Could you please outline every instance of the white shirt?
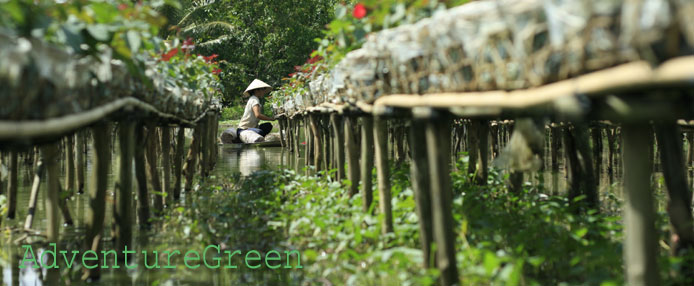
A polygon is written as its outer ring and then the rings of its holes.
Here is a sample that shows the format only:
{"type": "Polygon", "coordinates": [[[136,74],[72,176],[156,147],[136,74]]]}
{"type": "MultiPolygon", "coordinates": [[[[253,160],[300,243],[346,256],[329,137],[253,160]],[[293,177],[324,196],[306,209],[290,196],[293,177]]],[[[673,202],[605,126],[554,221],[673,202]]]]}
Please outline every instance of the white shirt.
{"type": "Polygon", "coordinates": [[[245,129],[252,128],[257,128],[260,120],[255,115],[253,111],[253,107],[257,105],[259,106],[260,102],[258,98],[253,95],[249,99],[245,108],[244,113],[241,119],[239,124],[239,128],[245,129]]]}

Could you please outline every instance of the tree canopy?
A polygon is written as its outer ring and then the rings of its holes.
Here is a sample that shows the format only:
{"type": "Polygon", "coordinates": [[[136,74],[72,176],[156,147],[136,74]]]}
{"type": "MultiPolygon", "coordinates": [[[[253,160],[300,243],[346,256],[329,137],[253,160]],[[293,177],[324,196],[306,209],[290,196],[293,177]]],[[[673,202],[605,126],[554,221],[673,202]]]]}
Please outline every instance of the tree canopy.
{"type": "Polygon", "coordinates": [[[168,24],[161,32],[163,36],[169,39],[179,38],[184,39],[191,38],[195,45],[195,52],[199,54],[218,55],[217,59],[222,71],[220,76],[225,88],[223,103],[229,104],[239,99],[244,89],[254,78],[258,78],[274,86],[279,86],[282,78],[294,71],[294,67],[301,65],[308,60],[316,44],[314,39],[322,37],[322,32],[327,24],[333,19],[336,0],[288,0],[284,1],[266,0],[214,0],[198,1],[182,0],[180,8],[168,6],[159,11],[169,19],[168,24]]]}

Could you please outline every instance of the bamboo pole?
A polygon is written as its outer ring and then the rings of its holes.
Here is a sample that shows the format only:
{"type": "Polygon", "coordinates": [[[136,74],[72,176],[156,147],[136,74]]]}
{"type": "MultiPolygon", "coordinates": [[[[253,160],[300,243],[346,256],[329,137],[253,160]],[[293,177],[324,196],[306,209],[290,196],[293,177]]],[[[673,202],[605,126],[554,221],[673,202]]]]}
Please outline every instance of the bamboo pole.
{"type": "MultiPolygon", "coordinates": [[[[41,178],[44,172],[44,163],[42,158],[38,158],[35,169],[33,182],[31,190],[27,215],[24,226],[25,230],[31,229],[33,224],[33,220],[36,212],[36,207],[38,199],[38,195],[40,190],[41,178]]],[[[44,157],[43,152],[39,157],[44,157]]]]}
{"type": "Polygon", "coordinates": [[[323,164],[326,170],[332,170],[331,164],[332,166],[331,159],[332,156],[331,151],[331,133],[329,128],[330,124],[329,120],[329,116],[324,115],[320,115],[319,125],[322,131],[321,133],[321,137],[324,143],[322,145],[321,149],[323,153],[323,164]]]}
{"type": "Polygon", "coordinates": [[[132,240],[132,225],[133,221],[132,212],[132,203],[133,181],[132,175],[133,171],[133,161],[135,149],[135,123],[132,121],[123,121],[119,129],[119,136],[120,156],[118,182],[116,184],[116,192],[114,204],[114,217],[116,225],[116,232],[114,233],[116,244],[116,250],[120,252],[124,251],[127,246],[131,244],[132,240]]]}
{"type": "Polygon", "coordinates": [[[479,125],[479,132],[478,136],[479,144],[479,162],[480,164],[477,171],[477,181],[478,185],[486,185],[487,181],[489,168],[488,164],[489,160],[489,152],[490,148],[489,143],[489,120],[480,120],[479,125]]]}
{"type": "Polygon", "coordinates": [[[597,192],[597,185],[595,181],[592,159],[589,143],[588,132],[587,128],[582,124],[576,124],[565,129],[564,142],[564,148],[569,168],[569,177],[570,185],[568,197],[570,204],[574,204],[574,199],[581,195],[585,195],[588,207],[599,211],[599,200],[597,192]]]}
{"type": "Polygon", "coordinates": [[[647,154],[652,133],[648,124],[629,123],[623,125],[622,131],[624,168],[624,181],[625,197],[624,214],[625,230],[624,255],[626,284],[631,285],[660,285],[659,273],[657,261],[657,233],[655,227],[655,217],[652,192],[650,188],[651,166],[644,154],[647,154]]]}
{"type": "Polygon", "coordinates": [[[186,182],[184,188],[187,195],[192,191],[194,176],[196,172],[196,168],[200,145],[202,129],[202,125],[199,125],[194,128],[193,138],[191,142],[189,150],[183,170],[186,176],[186,182]]]}
{"type": "Polygon", "coordinates": [[[65,163],[66,161],[65,170],[65,191],[67,191],[69,196],[71,196],[75,190],[75,165],[74,158],[75,160],[74,151],[74,135],[67,135],[65,143],[66,143],[65,154],[66,158],[65,163]]]}
{"type": "MultiPolygon", "coordinates": [[[[671,237],[671,254],[675,256],[682,256],[694,249],[694,220],[692,214],[692,194],[687,182],[686,165],[683,160],[684,156],[682,148],[681,132],[675,121],[658,123],[655,127],[660,154],[668,197],[668,203],[667,210],[670,220],[673,235],[671,237]]],[[[688,260],[683,262],[679,275],[683,275],[690,279],[694,278],[694,261],[688,260]]]]}
{"type": "Polygon", "coordinates": [[[602,167],[603,139],[602,131],[601,127],[597,126],[591,130],[591,134],[593,145],[592,145],[594,168],[593,167],[594,173],[594,178],[596,186],[599,186],[602,167]]]}
{"type": "Polygon", "coordinates": [[[427,124],[425,120],[416,118],[412,122],[410,129],[410,148],[412,161],[410,165],[411,170],[412,184],[416,206],[416,210],[419,220],[419,235],[423,258],[423,267],[428,268],[435,267],[431,247],[434,242],[433,233],[432,214],[432,210],[430,182],[429,178],[430,174],[427,150],[427,141],[426,132],[427,124]]]}
{"type": "Polygon", "coordinates": [[[160,127],[161,133],[161,151],[163,179],[163,183],[162,190],[165,195],[163,198],[164,205],[170,205],[172,198],[171,171],[171,163],[170,159],[171,147],[171,128],[167,126],[160,127]]]}
{"type": "Polygon", "coordinates": [[[201,129],[200,136],[201,140],[199,152],[201,157],[199,163],[200,161],[200,174],[203,179],[207,176],[209,161],[209,150],[210,152],[209,143],[209,119],[208,115],[200,121],[201,129]]]}
{"type": "Polygon", "coordinates": [[[475,120],[471,120],[469,124],[467,142],[468,159],[468,163],[467,174],[474,174],[474,178],[473,181],[477,182],[478,175],[479,169],[478,170],[479,146],[479,122],[475,120]]]}
{"type": "Polygon", "coordinates": [[[359,156],[356,144],[357,137],[355,133],[355,127],[353,123],[356,119],[352,117],[346,116],[344,119],[344,134],[345,140],[344,142],[348,167],[347,177],[350,182],[349,193],[350,197],[356,195],[359,191],[359,182],[360,178],[359,167],[359,156]]]}
{"type": "Polygon", "coordinates": [[[373,118],[369,116],[362,117],[362,124],[361,126],[362,130],[361,134],[362,138],[361,143],[361,172],[362,192],[363,212],[368,212],[371,206],[373,197],[372,182],[372,174],[374,163],[374,155],[373,118]]]}
{"type": "Polygon", "coordinates": [[[176,147],[174,159],[174,165],[175,183],[173,187],[173,200],[177,202],[180,198],[181,191],[182,187],[182,167],[184,158],[185,140],[185,128],[179,125],[176,140],[176,147]]]}
{"type": "MultiPolygon", "coordinates": [[[[110,123],[99,123],[92,128],[93,142],[93,155],[92,180],[89,192],[89,206],[87,214],[85,240],[85,244],[84,248],[100,253],[105,214],[106,194],[108,186],[108,179],[111,157],[110,139],[111,135],[110,123]]],[[[100,276],[99,266],[98,268],[84,270],[83,279],[98,279],[100,276]]]]}
{"type": "Polygon", "coordinates": [[[84,132],[78,131],[76,135],[75,154],[75,170],[76,174],[75,179],[78,194],[82,194],[84,192],[85,178],[85,167],[86,163],[85,152],[85,145],[86,145],[84,132]]]}
{"type": "Polygon", "coordinates": [[[146,160],[148,167],[148,173],[147,177],[150,179],[150,183],[154,196],[154,202],[153,207],[155,214],[160,215],[163,211],[165,198],[163,194],[162,186],[159,174],[158,161],[159,153],[158,155],[159,138],[156,127],[152,124],[148,124],[147,129],[148,134],[147,139],[146,160]]]}
{"type": "Polygon", "coordinates": [[[437,248],[436,264],[441,274],[440,277],[441,285],[445,286],[458,284],[458,275],[455,256],[455,237],[453,232],[452,201],[452,194],[450,176],[450,120],[447,114],[434,113],[434,118],[428,121],[426,131],[427,153],[430,173],[429,174],[431,185],[431,201],[433,213],[433,226],[434,238],[437,248]]]}
{"type": "Polygon", "coordinates": [[[45,207],[47,224],[46,228],[47,238],[48,242],[58,242],[59,238],[60,223],[59,204],[60,180],[59,182],[60,172],[58,143],[53,143],[42,147],[46,164],[47,173],[45,199],[45,207]]]}
{"type": "Polygon", "coordinates": [[[380,210],[383,215],[382,228],[382,234],[393,232],[393,225],[391,199],[390,173],[388,159],[387,132],[387,124],[386,119],[379,117],[375,117],[373,131],[375,151],[375,160],[377,172],[379,195],[379,200],[380,210]]]}
{"type": "Polygon", "coordinates": [[[7,218],[14,219],[16,212],[18,185],[18,155],[17,151],[11,151],[10,155],[8,185],[8,209],[7,218]]]}
{"type": "Polygon", "coordinates": [[[148,192],[147,179],[147,170],[145,166],[145,150],[141,146],[147,146],[147,140],[143,124],[138,122],[135,127],[135,137],[137,146],[134,151],[135,172],[138,190],[138,218],[141,228],[147,228],[149,225],[149,219],[150,215],[149,204],[150,200],[148,192]]]}
{"type": "Polygon", "coordinates": [[[281,147],[285,148],[287,145],[284,134],[285,130],[285,128],[284,119],[278,119],[279,128],[280,128],[279,132],[280,136],[281,147]]]}
{"type": "MultiPolygon", "coordinates": [[[[338,182],[342,181],[345,177],[345,171],[344,167],[345,161],[344,144],[341,143],[344,142],[344,128],[343,124],[342,119],[338,114],[332,113],[330,116],[331,124],[333,128],[333,139],[335,147],[334,153],[337,170],[337,178],[336,176],[338,182]]],[[[387,149],[385,149],[385,153],[387,157],[387,149]]],[[[386,132],[385,130],[382,132],[386,132]]]]}
{"type": "Polygon", "coordinates": [[[322,151],[322,140],[321,129],[319,119],[317,114],[313,113],[309,116],[311,131],[313,138],[313,147],[314,159],[313,163],[316,168],[316,172],[323,170],[322,165],[323,156],[322,151]]]}

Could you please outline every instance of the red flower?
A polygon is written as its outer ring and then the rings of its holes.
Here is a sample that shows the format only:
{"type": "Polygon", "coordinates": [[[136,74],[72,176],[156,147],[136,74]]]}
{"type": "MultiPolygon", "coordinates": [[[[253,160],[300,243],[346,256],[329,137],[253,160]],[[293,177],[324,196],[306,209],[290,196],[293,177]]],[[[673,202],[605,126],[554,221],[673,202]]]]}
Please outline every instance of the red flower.
{"type": "Polygon", "coordinates": [[[195,47],[194,43],[193,42],[192,37],[191,39],[190,37],[185,40],[184,40],[182,45],[181,48],[184,52],[188,52],[194,49],[195,47]]]}
{"type": "Polygon", "coordinates": [[[118,5],[118,9],[122,11],[123,10],[127,9],[128,7],[128,5],[124,3],[122,3],[118,5]]]}
{"type": "Polygon", "coordinates": [[[169,61],[171,57],[175,56],[178,52],[179,51],[178,48],[174,48],[161,56],[161,60],[164,61],[169,61]]]}
{"type": "Polygon", "coordinates": [[[205,57],[203,57],[205,61],[209,63],[214,59],[218,57],[218,55],[217,54],[213,54],[213,55],[205,57]]]}
{"type": "Polygon", "coordinates": [[[218,68],[217,69],[213,69],[212,72],[212,73],[216,75],[222,72],[222,70],[218,68]]]}
{"type": "Polygon", "coordinates": [[[360,4],[355,5],[353,12],[353,17],[355,17],[357,19],[361,19],[366,16],[367,12],[366,8],[363,4],[359,3],[360,4]]]}

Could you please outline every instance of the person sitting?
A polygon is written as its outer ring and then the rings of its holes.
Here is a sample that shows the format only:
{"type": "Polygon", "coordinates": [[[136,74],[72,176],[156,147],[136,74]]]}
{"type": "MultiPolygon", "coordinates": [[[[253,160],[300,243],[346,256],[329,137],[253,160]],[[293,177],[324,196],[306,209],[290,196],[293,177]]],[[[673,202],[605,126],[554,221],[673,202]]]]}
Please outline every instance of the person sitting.
{"type": "Polygon", "coordinates": [[[255,143],[264,141],[264,137],[272,131],[272,124],[268,122],[259,125],[260,120],[272,121],[276,119],[262,114],[262,107],[260,103],[260,98],[262,98],[271,90],[271,86],[255,78],[243,93],[245,97],[249,97],[237,130],[237,137],[241,139],[244,143],[255,143]]]}

